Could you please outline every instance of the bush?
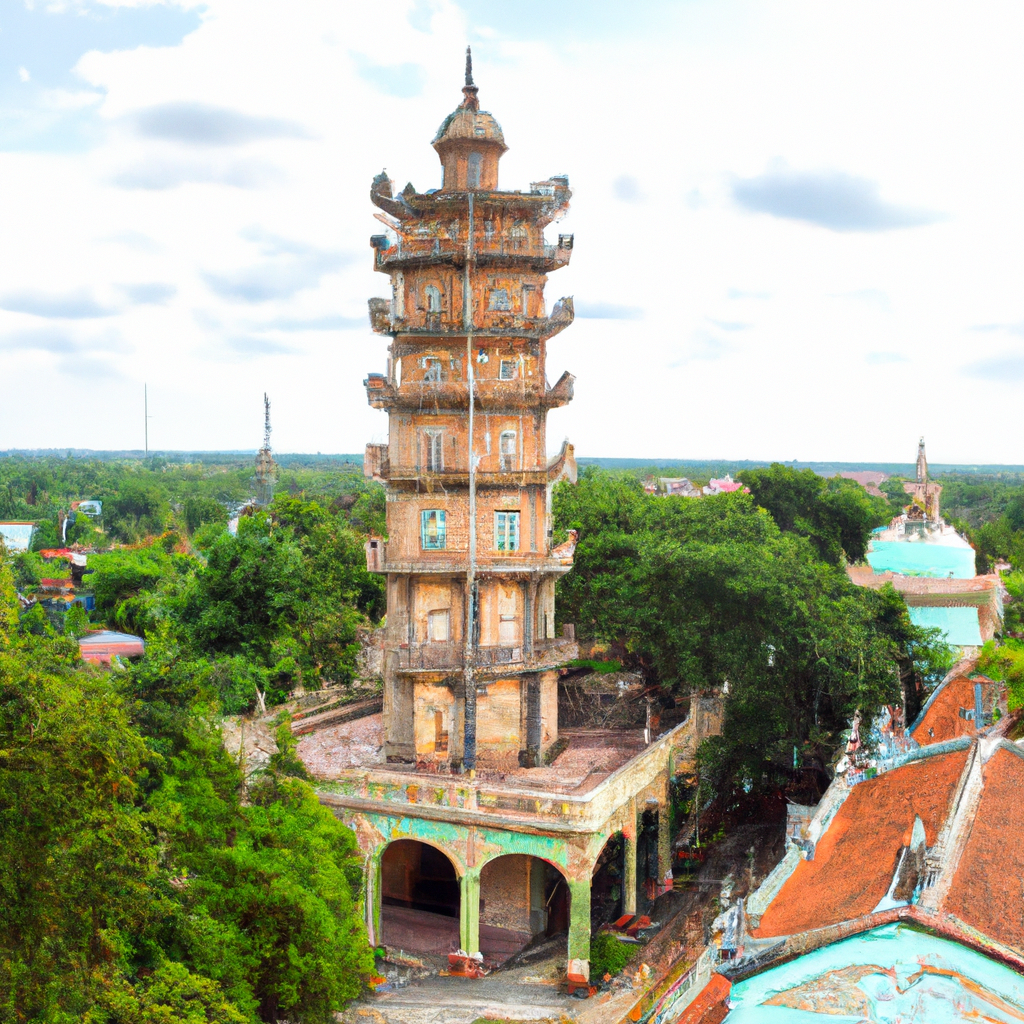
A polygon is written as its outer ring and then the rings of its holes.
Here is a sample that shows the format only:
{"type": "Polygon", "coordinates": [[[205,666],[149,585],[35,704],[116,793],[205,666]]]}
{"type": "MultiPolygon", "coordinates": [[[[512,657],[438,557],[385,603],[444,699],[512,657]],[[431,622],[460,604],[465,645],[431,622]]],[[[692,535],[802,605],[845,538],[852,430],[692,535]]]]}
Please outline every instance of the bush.
{"type": "Polygon", "coordinates": [[[196,495],[189,495],[182,504],[182,514],[186,528],[190,533],[194,533],[201,527],[209,524],[226,523],[229,517],[226,509],[221,503],[212,498],[196,495]]]}
{"type": "Polygon", "coordinates": [[[634,947],[620,941],[613,933],[601,932],[591,941],[590,974],[592,981],[599,980],[607,973],[614,976],[622,970],[631,957],[634,947]]]}

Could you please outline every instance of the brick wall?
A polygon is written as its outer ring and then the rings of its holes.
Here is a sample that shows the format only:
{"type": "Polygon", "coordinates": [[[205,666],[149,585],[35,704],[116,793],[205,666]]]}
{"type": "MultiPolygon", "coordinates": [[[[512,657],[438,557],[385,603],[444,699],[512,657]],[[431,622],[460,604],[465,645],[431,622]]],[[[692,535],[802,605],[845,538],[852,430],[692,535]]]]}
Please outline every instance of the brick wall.
{"type": "Polygon", "coordinates": [[[530,874],[532,857],[514,854],[500,857],[485,865],[481,874],[480,894],[481,905],[480,923],[526,933],[530,933],[530,874]]]}
{"type": "Polygon", "coordinates": [[[518,753],[521,747],[520,728],[520,713],[521,685],[518,678],[496,681],[488,686],[486,696],[480,695],[477,700],[477,732],[478,756],[482,767],[488,759],[499,759],[503,761],[513,757],[518,765],[518,753]]]}

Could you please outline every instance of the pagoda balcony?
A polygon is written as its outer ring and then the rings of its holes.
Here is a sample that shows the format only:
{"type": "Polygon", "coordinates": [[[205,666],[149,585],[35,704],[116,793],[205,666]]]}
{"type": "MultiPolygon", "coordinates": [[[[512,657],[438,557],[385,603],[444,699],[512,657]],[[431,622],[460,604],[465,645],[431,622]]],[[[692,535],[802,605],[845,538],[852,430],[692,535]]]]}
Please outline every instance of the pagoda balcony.
{"type": "MultiPolygon", "coordinates": [[[[574,639],[562,637],[534,641],[531,651],[523,645],[479,645],[472,649],[472,667],[477,670],[504,669],[523,671],[538,671],[557,667],[578,657],[578,648],[574,639]]],[[[466,648],[462,641],[407,643],[392,649],[397,654],[399,672],[439,672],[462,671],[466,663],[466,648]]]]}
{"type": "MultiPolygon", "coordinates": [[[[468,385],[464,378],[454,378],[448,375],[440,380],[405,380],[399,386],[382,374],[369,374],[364,381],[369,405],[377,410],[406,409],[410,410],[433,409],[468,409],[468,385]]],[[[563,406],[573,399],[574,375],[565,372],[553,387],[547,387],[545,382],[535,377],[511,380],[501,380],[494,378],[479,378],[474,381],[475,408],[482,411],[544,407],[553,408],[563,406]]]]}
{"type": "MultiPolygon", "coordinates": [[[[382,574],[464,576],[468,569],[468,551],[464,549],[448,549],[418,553],[416,557],[408,558],[396,557],[393,551],[389,556],[389,543],[378,537],[370,537],[365,544],[367,571],[382,574]]],[[[575,550],[566,550],[562,544],[548,552],[515,551],[511,552],[484,551],[478,554],[476,572],[478,576],[519,577],[533,575],[560,575],[571,571],[575,550]]]]}
{"type": "MultiPolygon", "coordinates": [[[[467,256],[465,240],[432,234],[420,236],[414,234],[404,235],[399,234],[394,242],[386,235],[373,235],[370,242],[374,250],[374,269],[385,273],[411,266],[441,264],[464,265],[467,256]]],[[[573,247],[573,235],[559,235],[557,244],[535,243],[528,239],[508,237],[497,235],[489,237],[482,231],[478,231],[474,240],[473,257],[480,265],[517,265],[547,274],[570,263],[573,247]]]]}
{"type": "MultiPolygon", "coordinates": [[[[465,338],[466,329],[461,313],[417,311],[404,317],[394,317],[390,299],[375,297],[368,300],[370,327],[376,333],[386,335],[404,335],[430,337],[447,337],[465,338]]],[[[550,316],[528,317],[519,312],[488,310],[479,313],[473,330],[479,334],[493,333],[497,336],[547,340],[571,325],[574,318],[573,297],[563,297],[557,301],[550,316]]]]}

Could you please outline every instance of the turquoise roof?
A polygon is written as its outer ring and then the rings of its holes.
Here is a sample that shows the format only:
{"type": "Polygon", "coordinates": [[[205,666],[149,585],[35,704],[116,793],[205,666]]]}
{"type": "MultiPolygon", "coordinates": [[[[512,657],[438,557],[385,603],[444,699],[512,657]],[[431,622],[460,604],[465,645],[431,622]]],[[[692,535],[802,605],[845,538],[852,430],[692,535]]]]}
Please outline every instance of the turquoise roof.
{"type": "Polygon", "coordinates": [[[885,541],[873,540],[866,558],[876,574],[887,571],[913,576],[968,579],[976,575],[974,550],[966,544],[962,546],[916,541],[885,541]]]}
{"type": "Polygon", "coordinates": [[[983,642],[981,634],[977,607],[918,607],[910,606],[908,610],[911,621],[918,626],[942,629],[946,642],[954,646],[980,646],[983,642]]]}
{"type": "Polygon", "coordinates": [[[732,1010],[725,1019],[726,1024],[838,1024],[845,1021],[901,1021],[907,1024],[951,1024],[962,1021],[1019,1022],[1024,1012],[1024,978],[1008,967],[964,946],[903,924],[890,924],[824,947],[733,984],[729,999],[732,1010]],[[801,1003],[804,1008],[763,1005],[766,1001],[782,994],[787,1002],[801,1003]],[[821,1013],[808,1008],[817,1004],[821,1013]]]}

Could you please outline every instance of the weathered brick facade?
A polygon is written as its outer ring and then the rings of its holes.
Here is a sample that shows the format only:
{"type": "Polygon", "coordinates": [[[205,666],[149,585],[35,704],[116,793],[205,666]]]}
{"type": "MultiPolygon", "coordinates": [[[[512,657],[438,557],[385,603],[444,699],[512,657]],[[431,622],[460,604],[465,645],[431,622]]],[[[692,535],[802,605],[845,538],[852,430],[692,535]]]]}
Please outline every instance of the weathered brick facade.
{"type": "Polygon", "coordinates": [[[501,128],[491,115],[481,109],[469,74],[462,103],[440,128],[433,144],[445,169],[442,188],[419,194],[410,184],[397,197],[386,174],[376,177],[370,195],[388,232],[371,238],[376,269],[390,277],[392,298],[370,300],[371,326],[390,338],[386,374],[367,377],[369,404],[389,413],[389,444],[367,446],[366,472],[387,484],[387,538],[368,545],[368,567],[388,575],[388,614],[384,661],[386,752],[390,761],[447,763],[455,767],[537,765],[557,737],[556,665],[575,656],[575,645],[555,638],[554,587],[556,576],[571,569],[572,551],[552,550],[550,500],[555,480],[576,477],[571,445],[547,460],[546,411],[571,400],[573,379],[567,373],[551,388],[544,373],[548,340],[572,322],[572,299],[562,299],[548,316],[543,295],[548,272],[569,263],[572,236],[547,244],[544,227],[565,214],[571,194],[565,177],[535,183],[527,193],[498,191],[498,161],[506,149],[501,128]]]}

